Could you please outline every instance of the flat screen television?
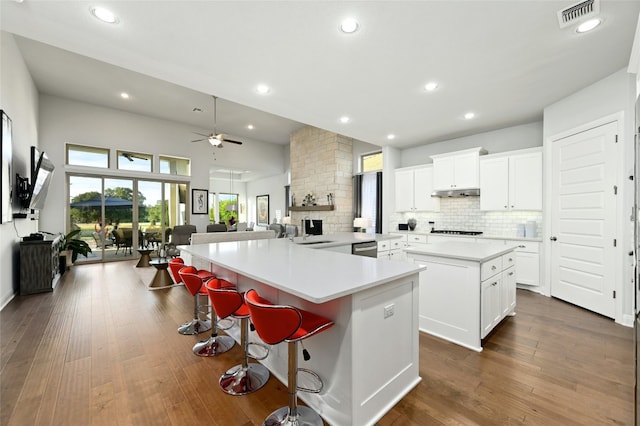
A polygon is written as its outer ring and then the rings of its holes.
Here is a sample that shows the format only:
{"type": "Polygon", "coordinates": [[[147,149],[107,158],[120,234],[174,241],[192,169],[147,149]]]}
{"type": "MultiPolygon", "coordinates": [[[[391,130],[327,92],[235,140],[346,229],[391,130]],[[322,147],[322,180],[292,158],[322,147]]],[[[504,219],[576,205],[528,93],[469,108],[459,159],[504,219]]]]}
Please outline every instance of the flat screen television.
{"type": "Polygon", "coordinates": [[[36,147],[32,146],[31,149],[31,164],[32,168],[31,173],[31,181],[29,201],[29,209],[39,210],[43,208],[54,169],[54,165],[48,158],[44,152],[40,152],[36,147]]]}

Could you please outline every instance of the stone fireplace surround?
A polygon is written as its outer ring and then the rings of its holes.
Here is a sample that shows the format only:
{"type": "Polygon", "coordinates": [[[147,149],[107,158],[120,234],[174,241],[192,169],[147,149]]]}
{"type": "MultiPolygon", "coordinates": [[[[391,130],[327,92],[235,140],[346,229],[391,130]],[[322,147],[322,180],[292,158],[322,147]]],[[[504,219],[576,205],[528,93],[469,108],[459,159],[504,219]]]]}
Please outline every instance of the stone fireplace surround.
{"type": "Polygon", "coordinates": [[[303,211],[291,212],[291,223],[300,227],[302,219],[306,217],[323,220],[323,234],[338,232],[352,232],[353,225],[353,139],[334,133],[313,127],[306,127],[292,134],[290,148],[291,185],[290,190],[296,206],[301,206],[302,201],[306,194],[311,193],[316,199],[318,205],[328,205],[327,196],[329,192],[333,194],[334,209],[330,211],[303,211]]]}

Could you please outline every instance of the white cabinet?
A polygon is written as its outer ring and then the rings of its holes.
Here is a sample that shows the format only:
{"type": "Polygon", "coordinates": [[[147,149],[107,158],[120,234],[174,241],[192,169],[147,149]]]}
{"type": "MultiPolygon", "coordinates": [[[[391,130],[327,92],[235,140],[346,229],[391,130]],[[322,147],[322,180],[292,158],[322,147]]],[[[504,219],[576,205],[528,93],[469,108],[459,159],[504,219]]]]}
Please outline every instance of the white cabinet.
{"type": "Polygon", "coordinates": [[[500,321],[502,315],[501,308],[501,276],[499,273],[498,275],[486,280],[481,283],[481,338],[484,338],[500,321]]]}
{"type": "Polygon", "coordinates": [[[433,160],[433,173],[434,171],[433,183],[435,191],[436,190],[466,189],[479,187],[479,155],[487,152],[481,148],[473,148],[473,149],[438,155],[430,156],[433,160]]]}
{"type": "Polygon", "coordinates": [[[485,338],[491,330],[510,313],[514,312],[516,304],[515,297],[516,296],[515,261],[513,253],[509,253],[500,257],[481,263],[481,338],[485,338]]]}
{"type": "Polygon", "coordinates": [[[406,255],[402,249],[405,245],[405,240],[403,235],[402,237],[395,239],[390,240],[378,241],[377,246],[377,258],[379,258],[396,261],[406,261],[406,255]]]}
{"type": "Polygon", "coordinates": [[[480,210],[542,210],[542,152],[538,149],[519,154],[483,157],[479,161],[480,191],[480,210]]]}
{"type": "Polygon", "coordinates": [[[516,274],[516,281],[518,284],[522,284],[530,286],[540,286],[540,242],[531,242],[517,241],[518,245],[515,250],[516,261],[517,265],[516,274]]]}
{"type": "Polygon", "coordinates": [[[396,211],[400,212],[409,211],[439,211],[439,199],[431,197],[433,190],[433,166],[423,166],[425,167],[406,169],[398,169],[395,173],[395,201],[396,211]]]}

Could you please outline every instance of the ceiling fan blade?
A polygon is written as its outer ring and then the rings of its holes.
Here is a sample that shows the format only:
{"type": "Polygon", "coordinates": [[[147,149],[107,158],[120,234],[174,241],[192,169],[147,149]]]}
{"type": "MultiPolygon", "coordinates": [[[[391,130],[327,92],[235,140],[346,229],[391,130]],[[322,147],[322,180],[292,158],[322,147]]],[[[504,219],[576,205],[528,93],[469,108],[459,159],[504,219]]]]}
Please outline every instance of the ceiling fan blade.
{"type": "Polygon", "coordinates": [[[191,132],[197,135],[202,136],[206,138],[211,136],[211,134],[207,135],[208,134],[203,134],[196,132],[191,132]]]}
{"type": "Polygon", "coordinates": [[[207,140],[206,138],[204,139],[193,140],[190,142],[199,142],[207,140]]]}
{"type": "Polygon", "coordinates": [[[224,139],[224,142],[227,143],[227,142],[230,143],[241,145],[242,145],[242,142],[228,139],[224,139]]]}

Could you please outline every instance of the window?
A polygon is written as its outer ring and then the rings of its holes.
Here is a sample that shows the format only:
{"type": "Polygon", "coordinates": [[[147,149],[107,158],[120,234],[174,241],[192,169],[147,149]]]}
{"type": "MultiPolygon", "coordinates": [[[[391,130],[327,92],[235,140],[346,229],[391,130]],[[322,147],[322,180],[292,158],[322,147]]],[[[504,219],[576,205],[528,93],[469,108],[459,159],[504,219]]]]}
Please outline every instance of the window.
{"type": "Polygon", "coordinates": [[[190,160],[185,158],[163,156],[159,156],[159,166],[160,168],[159,173],[175,175],[186,176],[190,176],[190,160]]]}
{"type": "Polygon", "coordinates": [[[67,144],[66,151],[67,149],[67,164],[72,165],[85,166],[103,168],[109,168],[109,149],[92,147],[67,144]]]}
{"type": "Polygon", "coordinates": [[[235,193],[220,193],[218,197],[219,219],[220,222],[228,223],[231,216],[233,216],[236,221],[238,220],[238,204],[239,194],[235,193]]]}
{"type": "Polygon", "coordinates": [[[361,156],[361,172],[364,173],[374,171],[382,170],[383,166],[383,156],[382,152],[373,153],[367,154],[361,156]]]}
{"type": "Polygon", "coordinates": [[[139,171],[148,172],[152,172],[152,164],[153,156],[148,154],[144,154],[136,153],[129,151],[118,151],[117,160],[117,168],[121,170],[139,171]]]}

